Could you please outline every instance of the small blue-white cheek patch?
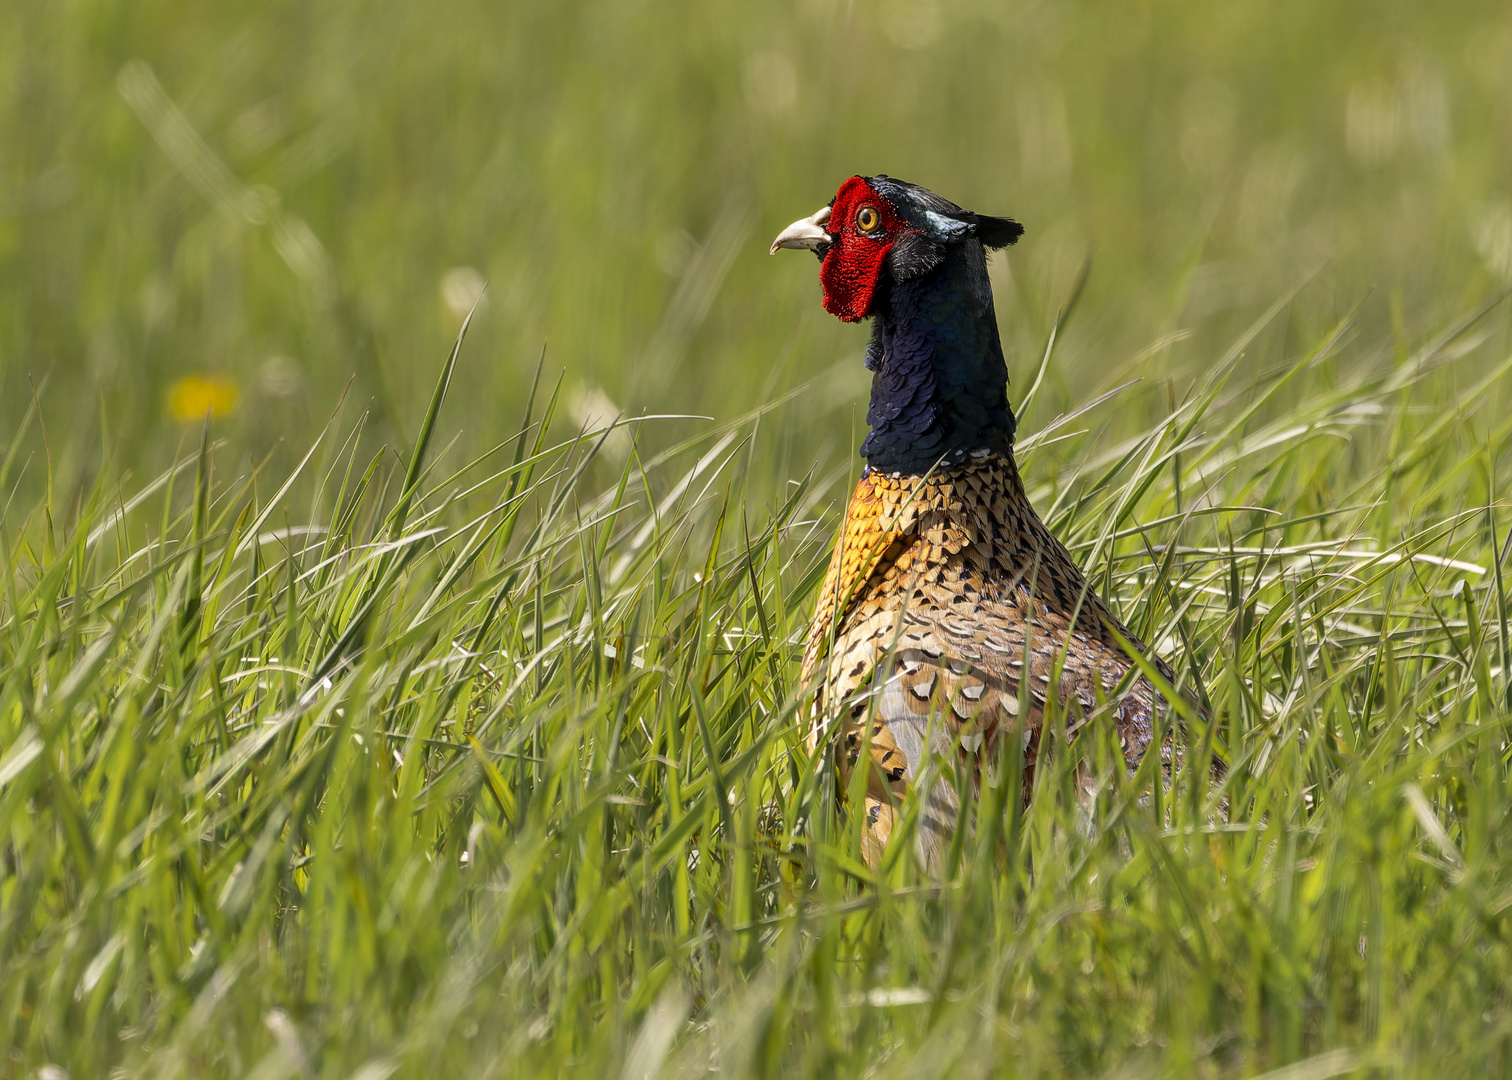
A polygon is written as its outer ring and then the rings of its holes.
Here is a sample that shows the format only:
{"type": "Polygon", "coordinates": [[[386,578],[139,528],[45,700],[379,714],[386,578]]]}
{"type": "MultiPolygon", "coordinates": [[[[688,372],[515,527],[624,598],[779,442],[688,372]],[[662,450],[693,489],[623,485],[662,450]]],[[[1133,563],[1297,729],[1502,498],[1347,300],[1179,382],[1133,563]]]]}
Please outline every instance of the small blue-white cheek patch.
{"type": "Polygon", "coordinates": [[[971,227],[969,223],[926,209],[923,214],[926,232],[937,242],[948,243],[961,239],[966,235],[971,227]]]}

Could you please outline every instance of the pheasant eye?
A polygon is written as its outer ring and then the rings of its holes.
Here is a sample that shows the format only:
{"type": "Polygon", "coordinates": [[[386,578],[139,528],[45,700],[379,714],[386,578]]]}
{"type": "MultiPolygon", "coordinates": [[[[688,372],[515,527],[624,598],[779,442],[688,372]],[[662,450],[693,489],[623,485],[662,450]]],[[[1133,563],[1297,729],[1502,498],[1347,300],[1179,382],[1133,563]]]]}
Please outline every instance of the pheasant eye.
{"type": "Polygon", "coordinates": [[[857,212],[856,223],[859,229],[864,232],[871,232],[878,228],[881,221],[880,216],[875,208],[871,206],[864,206],[857,212]]]}

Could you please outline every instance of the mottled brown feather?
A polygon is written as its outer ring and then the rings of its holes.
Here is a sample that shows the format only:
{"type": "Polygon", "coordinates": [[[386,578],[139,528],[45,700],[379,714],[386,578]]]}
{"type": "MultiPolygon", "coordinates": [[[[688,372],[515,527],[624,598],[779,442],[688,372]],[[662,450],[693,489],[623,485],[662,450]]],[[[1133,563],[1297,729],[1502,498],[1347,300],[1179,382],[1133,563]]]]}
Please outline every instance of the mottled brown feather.
{"type": "MultiPolygon", "coordinates": [[[[815,740],[825,737],[824,723],[840,724],[835,743],[842,781],[848,784],[871,722],[865,855],[875,863],[891,837],[897,808],[932,753],[949,763],[995,743],[999,731],[1016,730],[1024,740],[1029,780],[1056,659],[1064,651],[1055,695],[1066,707],[1070,733],[1102,703],[1109,712],[1129,769],[1136,768],[1154,738],[1158,695],[1142,675],[1117,692],[1133,664],[1114,632],[1146,655],[1149,650],[1101,602],[1063,545],[1046,528],[1029,503],[1012,456],[993,452],[925,476],[867,473],[853,493],[808,632],[803,664],[803,678],[816,687],[815,740]],[[1025,674],[1025,632],[1030,646],[1025,674]]],[[[958,799],[949,778],[935,772],[918,831],[920,854],[932,866],[954,828],[958,799]]],[[[1164,661],[1151,657],[1162,676],[1176,683],[1164,661]]]]}

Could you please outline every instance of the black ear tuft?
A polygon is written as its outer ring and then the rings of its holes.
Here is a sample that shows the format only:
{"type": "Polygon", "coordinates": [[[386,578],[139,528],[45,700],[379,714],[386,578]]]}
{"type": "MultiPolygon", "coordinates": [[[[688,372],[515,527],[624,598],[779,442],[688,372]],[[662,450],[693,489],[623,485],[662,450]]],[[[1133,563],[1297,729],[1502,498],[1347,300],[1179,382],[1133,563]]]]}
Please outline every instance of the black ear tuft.
{"type": "Polygon", "coordinates": [[[984,247],[991,249],[999,248],[1014,244],[1024,234],[1024,226],[1010,218],[975,215],[975,220],[977,236],[984,247]]]}

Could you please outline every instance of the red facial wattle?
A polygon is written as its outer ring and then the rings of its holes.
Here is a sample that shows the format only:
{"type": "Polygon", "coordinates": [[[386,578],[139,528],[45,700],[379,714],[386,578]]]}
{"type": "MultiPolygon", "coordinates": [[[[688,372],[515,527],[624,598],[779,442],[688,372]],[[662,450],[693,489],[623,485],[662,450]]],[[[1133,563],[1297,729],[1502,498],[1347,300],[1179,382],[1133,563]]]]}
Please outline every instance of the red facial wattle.
{"type": "Polygon", "coordinates": [[[885,260],[899,232],[907,226],[887,202],[876,194],[861,176],[854,176],[841,187],[834,200],[826,227],[834,240],[820,263],[825,310],[846,322],[857,321],[868,315],[880,278],[885,260]]]}

